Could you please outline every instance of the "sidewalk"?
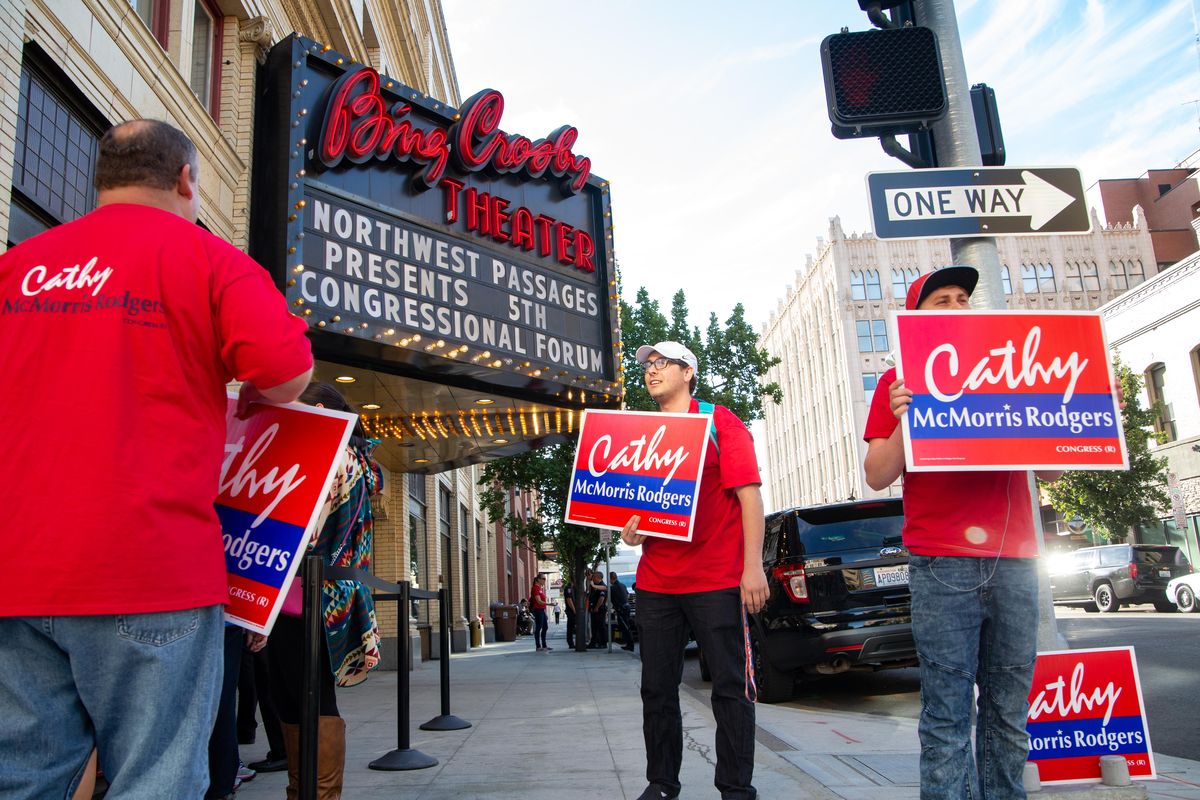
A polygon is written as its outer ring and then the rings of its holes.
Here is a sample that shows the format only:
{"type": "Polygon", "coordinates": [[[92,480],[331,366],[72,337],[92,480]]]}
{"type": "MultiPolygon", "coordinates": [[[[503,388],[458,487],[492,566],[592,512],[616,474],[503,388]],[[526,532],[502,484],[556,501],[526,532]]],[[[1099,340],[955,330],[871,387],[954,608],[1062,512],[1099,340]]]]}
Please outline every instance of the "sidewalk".
{"type": "MultiPolygon", "coordinates": [[[[640,663],[634,655],[620,650],[579,653],[567,651],[562,626],[552,626],[551,653],[535,653],[530,636],[513,643],[492,644],[451,658],[451,712],[472,723],[472,728],[450,732],[425,732],[417,726],[440,713],[439,662],[426,662],[411,672],[411,747],[439,760],[435,767],[407,773],[368,770],[367,763],[395,748],[397,740],[396,672],[376,672],[361,686],[339,691],[338,703],[349,730],[344,795],[348,800],[404,797],[414,800],[470,800],[484,798],[633,800],[645,787],[639,687],[640,663]]],[[[908,719],[758,705],[755,783],[763,800],[918,800],[916,721],[908,719]]],[[[681,686],[684,738],[681,797],[690,800],[720,800],[712,784],[715,726],[703,693],[681,686]]],[[[1200,762],[1156,755],[1160,780],[1146,784],[1151,799],[1200,800],[1200,762]]],[[[239,789],[238,800],[283,799],[287,773],[265,773],[239,789]]],[[[240,748],[247,763],[265,756],[266,742],[261,732],[257,743],[240,748]]],[[[1053,800],[1053,790],[1039,796],[1053,800]]]]}

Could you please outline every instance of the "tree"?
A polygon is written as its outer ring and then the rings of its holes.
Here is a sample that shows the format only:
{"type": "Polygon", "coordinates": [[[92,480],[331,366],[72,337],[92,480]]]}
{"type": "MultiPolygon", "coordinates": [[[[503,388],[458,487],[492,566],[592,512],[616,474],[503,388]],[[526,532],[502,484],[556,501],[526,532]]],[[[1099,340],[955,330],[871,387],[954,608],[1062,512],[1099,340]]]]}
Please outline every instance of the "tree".
{"type": "Polygon", "coordinates": [[[1122,419],[1130,467],[1128,471],[1069,471],[1047,489],[1052,506],[1066,518],[1078,516],[1110,542],[1122,542],[1133,528],[1158,516],[1158,509],[1169,504],[1169,499],[1163,488],[1166,482],[1166,459],[1157,458],[1149,452],[1150,438],[1158,439],[1158,434],[1153,433],[1153,424],[1157,414],[1157,408],[1142,409],[1139,398],[1143,380],[1117,359],[1114,363],[1114,370],[1121,384],[1125,403],[1122,419]]]}
{"type": "MultiPolygon", "coordinates": [[[[673,296],[670,320],[662,312],[657,302],[641,287],[633,305],[620,302],[623,346],[622,375],[625,387],[625,407],[632,410],[653,410],[657,408],[641,381],[642,369],[634,356],[639,345],[667,340],[679,341],[696,353],[700,363],[697,391],[699,397],[727,407],[745,421],[763,418],[763,397],[782,402],[782,391],[776,382],[763,386],[758,382],[779,360],[758,347],[758,336],[744,318],[744,309],[737,305],[723,327],[712,313],[704,339],[698,328],[689,326],[686,299],[682,289],[673,296]]],[[[482,503],[491,520],[499,520],[515,537],[539,550],[547,542],[557,551],[557,559],[576,588],[576,607],[587,600],[583,570],[615,553],[615,544],[601,547],[596,529],[563,523],[573,466],[574,442],[563,442],[487,463],[480,480],[482,503]],[[528,520],[513,514],[507,498],[513,490],[533,492],[539,499],[539,512],[528,520]]],[[[579,631],[583,628],[582,613],[577,620],[576,649],[587,647],[579,631]]]]}

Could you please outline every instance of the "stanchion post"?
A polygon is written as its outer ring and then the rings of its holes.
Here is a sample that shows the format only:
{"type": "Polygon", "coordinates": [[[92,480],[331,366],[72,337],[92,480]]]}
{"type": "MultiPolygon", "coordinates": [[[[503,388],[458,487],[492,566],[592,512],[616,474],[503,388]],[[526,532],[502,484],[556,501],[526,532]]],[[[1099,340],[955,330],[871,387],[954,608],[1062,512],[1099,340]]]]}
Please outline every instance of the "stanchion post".
{"type": "Polygon", "coordinates": [[[397,669],[397,700],[398,714],[397,749],[369,763],[369,769],[387,771],[402,771],[428,768],[437,765],[438,759],[410,748],[410,667],[409,610],[411,603],[411,583],[406,581],[400,584],[401,588],[399,601],[397,649],[399,663],[397,669]]]}
{"type": "Polygon", "coordinates": [[[422,730],[444,731],[465,729],[471,727],[470,723],[450,713],[449,673],[450,655],[450,632],[448,592],[444,587],[438,590],[439,613],[440,621],[439,627],[440,637],[440,668],[441,714],[420,726],[422,730]]]}
{"type": "Polygon", "coordinates": [[[320,704],[320,642],[324,635],[322,605],[323,563],[320,557],[310,556],[304,560],[302,577],[304,648],[304,657],[301,685],[302,704],[300,726],[299,800],[316,800],[316,778],[318,755],[320,704]]]}

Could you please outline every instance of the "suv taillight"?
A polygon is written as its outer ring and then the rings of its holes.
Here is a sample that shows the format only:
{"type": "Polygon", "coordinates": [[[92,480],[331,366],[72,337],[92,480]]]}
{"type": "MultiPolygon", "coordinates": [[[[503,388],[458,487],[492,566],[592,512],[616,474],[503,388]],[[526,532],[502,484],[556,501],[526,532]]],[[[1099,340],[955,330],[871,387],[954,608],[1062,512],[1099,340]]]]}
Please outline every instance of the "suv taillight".
{"type": "Polygon", "coordinates": [[[1138,564],[1135,562],[1131,562],[1129,568],[1130,578],[1136,580],[1138,576],[1138,564]]]}
{"type": "Polygon", "coordinates": [[[805,571],[803,566],[778,566],[773,569],[773,576],[782,583],[789,597],[792,602],[809,602],[808,592],[805,571]]]}

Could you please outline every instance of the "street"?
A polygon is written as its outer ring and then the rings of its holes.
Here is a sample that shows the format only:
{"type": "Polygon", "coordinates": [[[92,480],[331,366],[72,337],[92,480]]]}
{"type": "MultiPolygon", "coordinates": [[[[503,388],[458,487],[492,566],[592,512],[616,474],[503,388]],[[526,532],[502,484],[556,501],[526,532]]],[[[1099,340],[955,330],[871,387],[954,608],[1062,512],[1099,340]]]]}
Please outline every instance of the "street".
{"type": "MultiPolygon", "coordinates": [[[[1055,610],[1059,630],[1072,649],[1134,645],[1154,752],[1192,759],[1200,752],[1200,731],[1191,702],[1200,690],[1200,614],[1156,613],[1151,605],[1126,607],[1114,614],[1104,615],[1060,607],[1055,610]]],[[[823,677],[798,685],[794,699],[779,706],[815,711],[848,711],[884,717],[918,718],[919,714],[919,674],[916,668],[823,677]]],[[[687,684],[705,693],[709,687],[700,680],[698,661],[693,650],[685,662],[684,679],[687,684]]]]}

